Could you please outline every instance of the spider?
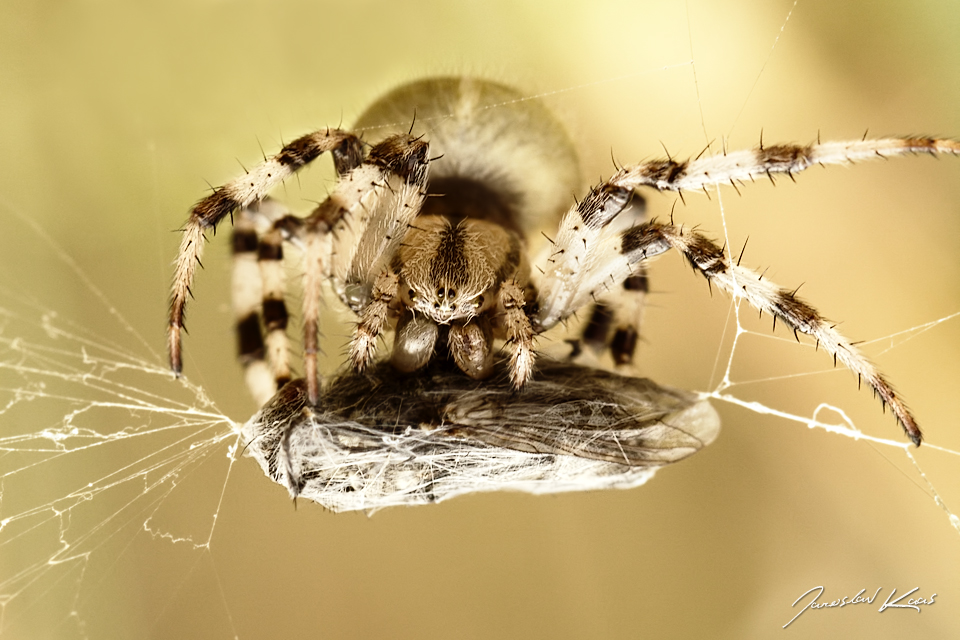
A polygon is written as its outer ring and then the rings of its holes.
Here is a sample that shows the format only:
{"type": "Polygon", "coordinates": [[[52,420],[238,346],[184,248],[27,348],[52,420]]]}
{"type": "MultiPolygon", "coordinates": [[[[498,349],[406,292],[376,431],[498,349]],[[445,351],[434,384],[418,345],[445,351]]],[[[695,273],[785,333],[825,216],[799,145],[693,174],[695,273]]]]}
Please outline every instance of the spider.
{"type": "Polygon", "coordinates": [[[171,367],[179,375],[182,369],[181,338],[185,305],[206,237],[229,214],[234,221],[235,294],[240,356],[252,393],[262,405],[291,378],[286,331],[288,317],[281,261],[285,243],[303,251],[303,349],[306,402],[317,406],[322,388],[317,365],[319,304],[324,280],[358,317],[348,356],[353,369],[361,373],[374,361],[378,339],[387,329],[395,330],[390,362],[399,372],[417,372],[434,359],[450,359],[468,378],[483,379],[493,374],[496,341],[504,341],[510,353],[507,365],[511,386],[521,391],[534,374],[536,337],[585,307],[591,307],[579,343],[610,352],[618,366],[631,363],[639,335],[640,311],[647,288],[646,262],[674,248],[711,282],[808,336],[869,384],[918,447],[923,436],[912,413],[880,372],[811,305],[735,261],[703,234],[674,224],[642,220],[641,187],[684,193],[729,183],[735,190],[748,179],[784,173],[791,177],[809,167],[913,153],[960,154],[960,143],[944,139],[912,137],[766,146],[680,161],[669,158],[625,166],[569,207],[565,201],[578,182],[578,158],[564,128],[541,103],[497,82],[463,77],[442,77],[407,83],[381,97],[359,118],[354,130],[382,132],[370,142],[342,129],[321,129],[286,144],[279,153],[195,204],[185,225],[173,283],[168,342],[171,367]],[[327,151],[331,154],[339,181],[330,196],[306,217],[295,216],[267,195],[272,188],[327,151]],[[543,224],[559,220],[545,255],[531,269],[527,244],[543,224]],[[382,123],[407,123],[415,113],[414,125],[379,128],[382,123]]]}

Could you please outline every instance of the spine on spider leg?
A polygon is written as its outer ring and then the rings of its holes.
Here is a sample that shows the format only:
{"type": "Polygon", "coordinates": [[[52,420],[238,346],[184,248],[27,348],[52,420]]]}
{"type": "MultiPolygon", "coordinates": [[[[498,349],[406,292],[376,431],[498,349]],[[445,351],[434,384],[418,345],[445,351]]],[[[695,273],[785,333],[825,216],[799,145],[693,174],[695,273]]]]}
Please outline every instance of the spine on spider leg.
{"type": "Polygon", "coordinates": [[[179,376],[182,370],[181,333],[184,328],[183,323],[187,298],[191,293],[190,289],[196,264],[200,264],[202,253],[204,238],[201,226],[195,221],[191,219],[183,230],[183,235],[178,254],[172,288],[168,334],[168,353],[172,371],[179,376]]]}
{"type": "Polygon", "coordinates": [[[773,178],[775,174],[786,174],[790,177],[812,166],[834,164],[846,164],[866,160],[921,153],[959,155],[960,143],[954,140],[926,137],[902,137],[819,143],[805,145],[791,144],[761,145],[754,149],[730,152],[679,162],[671,159],[651,161],[627,167],[619,171],[609,182],[615,185],[631,188],[646,186],[669,191],[700,191],[708,185],[732,184],[763,177],[773,178]]]}
{"type": "Polygon", "coordinates": [[[278,154],[254,168],[245,175],[222,186],[194,206],[184,228],[172,286],[168,340],[171,369],[179,375],[182,370],[181,337],[185,308],[197,265],[202,257],[204,233],[208,228],[214,230],[223,218],[264,198],[271,189],[326,151],[332,151],[337,172],[346,172],[359,164],[362,157],[362,147],[359,139],[349,133],[336,129],[326,129],[303,136],[284,146],[278,154]]]}
{"type": "Polygon", "coordinates": [[[364,163],[339,182],[332,195],[309,218],[325,225],[335,237],[335,250],[331,257],[329,269],[337,294],[345,304],[358,313],[369,303],[374,281],[381,272],[390,267],[390,261],[403,239],[408,227],[419,211],[425,197],[428,160],[427,156],[428,146],[424,141],[402,134],[387,138],[373,147],[364,163]]]}
{"type": "Polygon", "coordinates": [[[319,303],[324,279],[331,276],[338,293],[345,303],[359,313],[363,311],[365,320],[359,327],[369,330],[353,343],[354,364],[360,369],[372,356],[377,335],[368,335],[371,330],[378,335],[386,318],[386,311],[377,306],[368,319],[364,309],[370,305],[374,279],[380,272],[373,273],[373,269],[386,266],[384,254],[401,242],[408,223],[416,216],[424,196],[428,147],[426,143],[406,135],[391,136],[373,147],[366,161],[338,183],[337,188],[304,222],[305,248],[304,290],[303,295],[304,364],[309,402],[315,404],[318,400],[321,386],[318,365],[319,303]],[[391,176],[400,179],[401,185],[391,185],[391,176]],[[383,318],[373,312],[382,311],[383,318]]]}
{"type": "MultiPolygon", "coordinates": [[[[809,146],[811,164],[842,164],[891,156],[924,153],[935,155],[945,154],[960,155],[960,143],[954,140],[929,137],[895,137],[893,138],[865,139],[857,141],[816,143],[809,146]]],[[[757,150],[762,153],[768,150],[757,150]]]]}
{"type": "Polygon", "coordinates": [[[422,140],[404,134],[390,137],[372,147],[366,162],[379,171],[384,187],[373,192],[369,202],[363,201],[364,207],[350,220],[352,237],[338,237],[338,247],[350,243],[356,248],[350,255],[349,266],[344,279],[348,284],[373,283],[390,264],[403,240],[408,228],[422,209],[426,196],[429,161],[429,144],[422,140]]]}
{"type": "Polygon", "coordinates": [[[534,322],[537,331],[543,331],[553,326],[585,303],[578,299],[582,297],[585,281],[595,273],[593,266],[602,250],[605,229],[629,204],[632,193],[631,189],[604,183],[591,190],[589,194],[566,213],[561,222],[554,245],[554,249],[548,260],[540,285],[538,298],[539,310],[534,322]]]}
{"type": "Polygon", "coordinates": [[[662,238],[681,253],[712,282],[734,297],[745,299],[756,308],[783,320],[796,332],[801,332],[815,338],[825,350],[868,383],[876,392],[885,406],[889,405],[908,437],[918,447],[922,441],[922,433],[913,415],[892,387],[871,362],[864,357],[849,341],[824,320],[817,310],[795,296],[793,292],[759,277],[754,271],[730,262],[721,248],[704,236],[692,231],[683,232],[674,226],[652,223],[641,227],[642,234],[652,238],[662,238]]]}
{"type": "MultiPolygon", "coordinates": [[[[619,301],[614,294],[602,299],[616,304],[618,308],[617,326],[621,329],[639,322],[639,315],[629,313],[629,307],[641,304],[643,291],[624,291],[624,283],[641,288],[642,277],[638,281],[633,278],[641,273],[645,262],[669,250],[670,246],[665,240],[647,237],[641,232],[646,226],[636,226],[614,234],[607,234],[590,243],[590,253],[581,270],[568,280],[557,283],[544,279],[550,286],[541,288],[541,314],[549,314],[542,322],[547,326],[551,318],[563,319],[583,306],[596,301],[609,292],[620,292],[619,301]],[[632,314],[633,320],[626,320],[632,314]]],[[[625,364],[629,361],[638,333],[634,325],[631,338],[629,329],[621,332],[614,350],[617,357],[625,364]]]]}

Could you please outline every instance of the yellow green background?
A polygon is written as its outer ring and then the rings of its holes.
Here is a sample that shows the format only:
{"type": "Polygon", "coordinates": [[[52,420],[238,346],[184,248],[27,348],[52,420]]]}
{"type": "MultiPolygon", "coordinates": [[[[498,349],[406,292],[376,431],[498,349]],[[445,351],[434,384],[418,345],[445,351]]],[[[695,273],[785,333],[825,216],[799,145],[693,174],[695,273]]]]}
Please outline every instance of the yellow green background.
{"type": "MultiPolygon", "coordinates": [[[[0,12],[0,283],[19,292],[0,305],[23,310],[30,295],[44,308],[161,366],[168,284],[181,223],[194,200],[251,164],[303,131],[350,121],[381,91],[424,74],[474,73],[509,82],[543,98],[567,122],[582,152],[585,180],[611,175],[611,153],[622,162],[699,153],[708,139],[739,149],[764,141],[809,141],[889,134],[960,135],[960,12],[957,2],[867,2],[812,0],[790,1],[572,2],[52,2],[8,0],[0,12]],[[150,346],[133,339],[64,262],[66,254],[150,346]]],[[[297,508],[245,458],[226,473],[226,446],[162,500],[153,527],[205,541],[218,514],[208,549],[151,536],[140,514],[123,529],[113,522],[93,534],[87,576],[47,572],[28,588],[9,588],[15,557],[0,547],[0,593],[15,596],[0,606],[0,638],[175,638],[190,637],[445,638],[834,637],[923,638],[960,636],[960,536],[901,450],[852,440],[717,402],[724,426],[718,442],[637,490],[549,497],[503,494],[465,497],[437,506],[335,516],[304,502],[297,508]],[[796,597],[822,583],[826,600],[877,589],[937,593],[937,604],[922,611],[876,611],[878,604],[806,613],[785,631],[796,597]]],[[[875,340],[960,312],[960,160],[922,157],[810,171],[798,177],[721,192],[731,242],[738,247],[750,236],[744,262],[800,292],[855,340],[875,340]]],[[[728,359],[730,305],[673,255],[657,262],[640,355],[641,373],[665,384],[700,390],[714,389],[728,359]]],[[[841,406],[865,434],[902,441],[901,430],[847,371],[832,370],[828,356],[791,343],[793,336],[744,310],[748,330],[731,367],[733,381],[779,378],[735,387],[736,396],[809,417],[821,401],[841,406]]],[[[960,447],[960,317],[905,340],[882,340],[863,347],[910,402],[928,436],[915,458],[950,509],[960,510],[958,458],[960,447]]],[[[229,304],[229,245],[223,232],[207,252],[189,312],[185,370],[225,415],[242,422],[254,412],[234,359],[229,304]]],[[[330,168],[324,160],[278,194],[304,212],[330,187],[330,168]]],[[[719,200],[692,195],[676,206],[676,219],[722,237],[719,200]]],[[[0,419],[0,435],[36,431],[57,422],[38,405],[37,426],[0,419]]],[[[335,367],[348,325],[326,327],[331,367],[335,367]]],[[[5,478],[0,518],[20,511],[13,478],[5,478]]],[[[676,198],[652,193],[650,214],[667,217],[676,198]]],[[[56,547],[30,545],[26,534],[15,551],[44,560],[56,547]]],[[[100,461],[104,473],[131,461],[121,456],[100,461]]],[[[104,498],[102,519],[123,507],[104,498]]],[[[69,486],[70,477],[50,477],[38,483],[69,486]]]]}

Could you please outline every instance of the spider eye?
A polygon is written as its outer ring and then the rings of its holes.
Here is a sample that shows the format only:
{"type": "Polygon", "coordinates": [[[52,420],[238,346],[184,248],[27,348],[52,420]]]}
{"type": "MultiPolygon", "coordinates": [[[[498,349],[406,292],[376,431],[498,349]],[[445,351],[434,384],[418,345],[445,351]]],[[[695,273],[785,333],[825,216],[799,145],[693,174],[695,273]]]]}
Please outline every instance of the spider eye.
{"type": "Polygon", "coordinates": [[[444,296],[444,289],[442,288],[438,288],[437,291],[437,296],[442,299],[444,296]]]}
{"type": "Polygon", "coordinates": [[[435,309],[439,309],[440,307],[440,303],[435,303],[434,306],[435,309]]]}
{"type": "Polygon", "coordinates": [[[408,296],[411,300],[415,300],[416,298],[416,294],[415,292],[412,288],[408,290],[408,296]]]}
{"type": "Polygon", "coordinates": [[[455,290],[451,289],[448,289],[447,292],[447,296],[450,298],[454,298],[456,295],[455,290]]]}
{"type": "Polygon", "coordinates": [[[452,311],[456,310],[456,306],[455,304],[451,304],[450,307],[451,311],[452,311]]]}
{"type": "Polygon", "coordinates": [[[481,295],[475,299],[474,304],[476,308],[483,306],[484,302],[484,297],[485,296],[481,295]]]}

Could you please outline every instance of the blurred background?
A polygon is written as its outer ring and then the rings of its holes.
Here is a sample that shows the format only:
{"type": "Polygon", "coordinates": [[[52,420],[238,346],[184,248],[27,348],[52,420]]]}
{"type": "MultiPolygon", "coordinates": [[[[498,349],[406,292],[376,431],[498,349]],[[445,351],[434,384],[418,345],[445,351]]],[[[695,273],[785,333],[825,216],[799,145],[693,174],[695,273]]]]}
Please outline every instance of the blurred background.
{"type": "MultiPolygon", "coordinates": [[[[919,157],[808,171],[792,182],[762,183],[676,204],[675,219],[722,238],[721,204],[732,246],[749,241],[743,262],[794,288],[864,347],[912,406],[928,438],[913,464],[901,450],[807,429],[804,425],[715,401],[724,423],[719,441],[636,490],[542,497],[508,494],[473,495],[436,506],[337,516],[302,501],[297,510],[248,458],[229,466],[226,439],[196,468],[185,465],[148,495],[140,478],[121,483],[150,508],[128,513],[126,498],[97,496],[98,515],[86,530],[44,490],[146,463],[148,451],[103,449],[96,460],[68,453],[65,464],[31,464],[23,450],[5,455],[0,520],[33,508],[56,517],[52,534],[26,528],[0,550],[0,636],[7,638],[329,637],[514,638],[767,637],[797,614],[790,606],[804,591],[823,584],[823,602],[860,592],[937,594],[934,607],[878,613],[879,604],[807,612],[782,633],[798,637],[960,637],[960,536],[925,482],[956,512],[960,503],[960,399],[960,260],[960,160],[919,157]],[[83,553],[45,564],[72,545],[83,553]],[[24,575],[22,559],[45,567],[24,575]],[[925,331],[902,332],[946,319],[925,331]]],[[[696,156],[709,141],[740,149],[764,142],[828,140],[897,134],[960,135],[960,6],[951,0],[882,1],[752,0],[665,2],[301,2],[207,1],[62,3],[10,0],[0,5],[0,256],[4,339],[52,314],[92,338],[162,368],[168,285],[181,222],[196,200],[279,146],[309,129],[349,122],[388,87],[428,74],[475,74],[508,82],[542,98],[569,126],[582,154],[585,184],[612,173],[611,153],[621,164],[660,155],[696,156]]],[[[899,427],[852,375],[745,308],[728,393],[807,418],[824,402],[838,407],[868,435],[903,441],[899,427]]],[[[639,372],[664,384],[696,390],[715,389],[728,363],[735,320],[729,302],[671,254],[655,264],[639,372]]],[[[254,413],[235,360],[229,301],[229,246],[223,233],[208,248],[189,311],[185,371],[218,411],[240,423],[254,413]]],[[[305,212],[332,185],[329,163],[323,159],[277,194],[305,212]]],[[[63,415],[36,401],[25,411],[0,413],[0,439],[59,425],[63,415]]],[[[327,322],[328,371],[336,367],[349,325],[327,322]]],[[[52,367],[76,346],[47,331],[52,367]]],[[[650,193],[648,211],[666,218],[677,198],[650,193]]],[[[183,388],[165,379],[155,393],[175,397],[183,388]]],[[[98,426],[103,433],[125,428],[122,422],[98,426]]],[[[3,379],[7,394],[24,380],[3,379]]]]}

